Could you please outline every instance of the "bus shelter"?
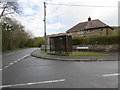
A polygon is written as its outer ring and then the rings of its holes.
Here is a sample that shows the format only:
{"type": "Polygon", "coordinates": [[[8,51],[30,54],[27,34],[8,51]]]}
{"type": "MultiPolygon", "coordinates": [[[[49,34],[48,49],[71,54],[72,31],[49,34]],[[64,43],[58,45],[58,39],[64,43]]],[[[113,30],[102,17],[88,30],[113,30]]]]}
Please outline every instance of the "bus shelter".
{"type": "Polygon", "coordinates": [[[59,36],[56,36],[50,37],[49,41],[50,45],[50,52],[55,51],[55,53],[68,53],[72,52],[72,37],[69,35],[63,35],[59,36]]]}

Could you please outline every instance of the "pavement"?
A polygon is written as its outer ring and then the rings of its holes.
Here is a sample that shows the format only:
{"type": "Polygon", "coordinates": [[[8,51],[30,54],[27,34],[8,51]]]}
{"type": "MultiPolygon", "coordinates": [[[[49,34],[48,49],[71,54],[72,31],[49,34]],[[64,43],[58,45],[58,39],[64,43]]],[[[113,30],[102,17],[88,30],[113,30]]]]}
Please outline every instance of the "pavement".
{"type": "Polygon", "coordinates": [[[40,49],[36,49],[35,51],[30,54],[31,56],[43,59],[54,60],[68,61],[118,61],[118,53],[116,52],[110,53],[110,56],[64,56],[52,55],[44,54],[40,53],[40,49]]]}

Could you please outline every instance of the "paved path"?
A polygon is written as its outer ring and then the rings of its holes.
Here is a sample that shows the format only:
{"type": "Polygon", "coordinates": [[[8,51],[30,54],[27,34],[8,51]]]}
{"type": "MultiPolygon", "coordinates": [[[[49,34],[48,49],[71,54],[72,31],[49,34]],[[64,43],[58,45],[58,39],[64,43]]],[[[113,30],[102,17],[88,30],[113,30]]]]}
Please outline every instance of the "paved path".
{"type": "Polygon", "coordinates": [[[50,55],[40,53],[40,49],[38,49],[30,54],[33,56],[39,58],[45,59],[49,59],[52,60],[50,59],[54,60],[58,60],[71,61],[118,61],[118,53],[111,53],[111,55],[109,56],[75,56],[77,57],[69,56],[64,56],[50,55]]]}

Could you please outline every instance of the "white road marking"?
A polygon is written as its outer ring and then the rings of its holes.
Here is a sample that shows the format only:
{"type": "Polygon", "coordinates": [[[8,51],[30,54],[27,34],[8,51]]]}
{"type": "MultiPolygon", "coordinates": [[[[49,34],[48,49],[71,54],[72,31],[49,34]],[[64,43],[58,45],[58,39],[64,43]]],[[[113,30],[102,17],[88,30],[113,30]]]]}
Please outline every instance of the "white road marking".
{"type": "Polygon", "coordinates": [[[8,64],[11,65],[15,63],[13,63],[8,64]]]}
{"type": "Polygon", "coordinates": [[[120,73],[116,73],[112,74],[106,74],[102,76],[105,77],[116,76],[120,75],[120,73]]]}
{"type": "Polygon", "coordinates": [[[15,64],[17,61],[14,61],[15,64]]]}
{"type": "Polygon", "coordinates": [[[11,66],[21,60],[29,56],[31,54],[27,54],[29,55],[26,55],[22,57],[21,58],[16,60],[17,61],[14,61],[11,63],[7,65],[2,68],[0,68],[0,72],[1,71],[11,66]]]}
{"type": "Polygon", "coordinates": [[[21,86],[31,85],[44,84],[51,83],[64,82],[65,80],[66,79],[62,79],[58,80],[54,80],[48,81],[36,82],[28,83],[18,84],[10,85],[6,85],[0,86],[0,88],[12,87],[21,86]]]}

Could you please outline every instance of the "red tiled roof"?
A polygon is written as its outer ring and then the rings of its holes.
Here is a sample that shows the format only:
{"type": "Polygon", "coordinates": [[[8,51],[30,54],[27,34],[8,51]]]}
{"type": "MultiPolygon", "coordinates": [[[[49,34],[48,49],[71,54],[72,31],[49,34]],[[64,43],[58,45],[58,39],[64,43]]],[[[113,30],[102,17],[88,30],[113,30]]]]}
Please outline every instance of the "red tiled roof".
{"type": "Polygon", "coordinates": [[[108,27],[109,27],[109,26],[97,19],[95,20],[93,20],[85,22],[80,23],[76,25],[67,31],[68,32],[73,32],[81,30],[90,29],[95,28],[108,27]]]}

